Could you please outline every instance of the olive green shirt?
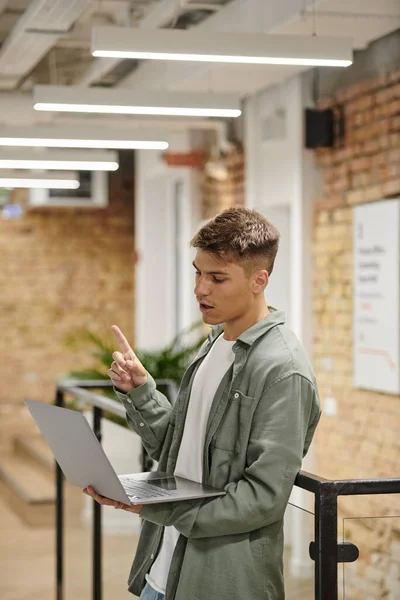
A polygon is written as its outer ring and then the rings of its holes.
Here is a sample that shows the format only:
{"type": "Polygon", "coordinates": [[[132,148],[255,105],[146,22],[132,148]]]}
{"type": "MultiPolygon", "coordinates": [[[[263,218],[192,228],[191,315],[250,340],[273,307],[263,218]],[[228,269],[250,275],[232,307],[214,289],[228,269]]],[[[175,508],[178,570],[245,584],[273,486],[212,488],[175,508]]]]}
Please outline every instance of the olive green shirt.
{"type": "MultiPolygon", "coordinates": [[[[311,366],[298,339],[284,324],[284,313],[272,309],[269,315],[240,335],[233,346],[235,360],[219,385],[212,404],[207,425],[203,459],[203,483],[226,489],[225,497],[147,505],[141,513],[144,523],[128,583],[130,591],[139,596],[145,584],[145,576],[149,571],[160,548],[164,526],[174,526],[181,534],[174,552],[167,583],[166,600],[284,600],[283,567],[283,517],[296,476],[310,444],[321,413],[317,388],[311,366]]],[[[117,392],[127,411],[127,422],[141,438],[146,449],[152,458],[159,462],[158,470],[173,474],[182,437],[193,378],[199,366],[223,328],[217,325],[211,331],[197,357],[185,372],[174,407],[158,390],[152,378],[126,395],[117,392]]]]}

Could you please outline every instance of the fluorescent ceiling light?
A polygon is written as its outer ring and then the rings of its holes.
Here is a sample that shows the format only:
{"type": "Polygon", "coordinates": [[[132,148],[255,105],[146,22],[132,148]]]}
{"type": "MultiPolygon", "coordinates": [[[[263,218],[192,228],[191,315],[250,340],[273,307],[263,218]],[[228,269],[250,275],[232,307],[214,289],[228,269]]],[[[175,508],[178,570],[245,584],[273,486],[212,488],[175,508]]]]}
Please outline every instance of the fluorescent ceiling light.
{"type": "Polygon", "coordinates": [[[124,90],[94,87],[90,88],[85,88],[77,86],[55,86],[39,85],[34,87],[34,109],[41,111],[51,111],[97,113],[143,115],[155,115],[203,117],[237,117],[241,114],[239,98],[227,95],[211,94],[178,93],[149,90],[124,90]]]}
{"type": "Polygon", "coordinates": [[[62,151],[42,151],[34,150],[26,151],[4,150],[0,152],[0,169],[16,169],[63,170],[100,171],[114,171],[118,169],[117,154],[113,152],[103,152],[89,151],[84,153],[80,152],[62,151]]]}
{"type": "Polygon", "coordinates": [[[157,136],[141,133],[140,131],[127,128],[121,131],[105,128],[100,130],[96,128],[73,126],[34,126],[32,127],[0,127],[0,146],[58,148],[81,148],[151,150],[166,150],[169,145],[167,141],[161,139],[157,136]]]}
{"type": "Polygon", "coordinates": [[[135,141],[113,140],[80,139],[44,138],[31,138],[21,137],[7,138],[0,138],[0,146],[46,147],[82,148],[96,148],[150,150],[163,150],[168,148],[168,142],[135,141]]]}
{"type": "Polygon", "coordinates": [[[116,27],[95,27],[92,31],[92,55],[98,57],[107,57],[141,59],[211,62],[247,64],[348,67],[352,62],[352,38],[339,38],[315,36],[302,36],[255,33],[227,33],[207,32],[194,30],[126,28],[116,27]]]}
{"type": "Polygon", "coordinates": [[[28,169],[51,170],[57,169],[60,170],[72,170],[70,169],[85,171],[114,171],[118,169],[118,163],[113,162],[111,163],[103,163],[84,161],[79,162],[77,161],[64,161],[24,160],[0,159],[0,169],[28,169]]]}
{"type": "Polygon", "coordinates": [[[0,171],[0,188],[31,188],[54,189],[78,189],[80,185],[79,179],[75,173],[52,172],[51,174],[47,173],[36,173],[32,172],[20,173],[19,171],[0,171]]]}

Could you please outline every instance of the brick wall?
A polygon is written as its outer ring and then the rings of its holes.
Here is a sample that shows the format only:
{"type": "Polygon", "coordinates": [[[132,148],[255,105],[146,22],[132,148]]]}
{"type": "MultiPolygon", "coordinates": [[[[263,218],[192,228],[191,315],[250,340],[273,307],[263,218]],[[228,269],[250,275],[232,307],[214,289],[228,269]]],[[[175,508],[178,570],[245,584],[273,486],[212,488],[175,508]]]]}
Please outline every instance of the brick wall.
{"type": "MultiPolygon", "coordinates": [[[[244,205],[245,175],[245,171],[244,156],[242,148],[234,148],[224,156],[215,161],[219,168],[225,170],[225,177],[218,178],[218,171],[214,175],[212,170],[203,170],[200,174],[201,202],[201,219],[211,219],[219,212],[233,205],[244,205]]],[[[212,158],[209,161],[214,162],[212,158]]]]}
{"type": "MultiPolygon", "coordinates": [[[[85,349],[73,352],[65,347],[65,337],[77,328],[86,326],[101,334],[115,322],[133,338],[134,291],[133,152],[121,152],[119,170],[109,175],[109,188],[110,206],[104,209],[44,208],[27,210],[20,220],[0,220],[0,248],[1,258],[0,281],[0,326],[1,334],[0,357],[0,408],[5,412],[8,406],[21,406],[24,397],[47,401],[53,401],[56,380],[73,369],[79,369],[91,362],[85,349]]],[[[16,191],[14,199],[20,198],[20,191],[16,191]]]]}
{"type": "MultiPolygon", "coordinates": [[[[323,416],[316,435],[317,473],[329,478],[399,477],[400,439],[400,396],[357,390],[353,387],[352,342],[353,280],[352,231],[354,205],[400,196],[400,69],[389,74],[355,85],[326,102],[324,106],[343,103],[345,111],[346,137],[343,148],[316,150],[316,159],[324,174],[324,190],[316,206],[314,240],[314,254],[315,276],[313,284],[313,308],[315,321],[314,362],[322,399],[332,395],[337,401],[337,417],[323,416]]],[[[360,549],[360,559],[351,566],[346,566],[346,599],[369,600],[400,598],[400,504],[398,496],[346,498],[340,502],[341,516],[339,532],[341,538],[344,528],[346,541],[353,541],[360,549]],[[399,515],[398,518],[354,520],[354,516],[399,515]]]]}

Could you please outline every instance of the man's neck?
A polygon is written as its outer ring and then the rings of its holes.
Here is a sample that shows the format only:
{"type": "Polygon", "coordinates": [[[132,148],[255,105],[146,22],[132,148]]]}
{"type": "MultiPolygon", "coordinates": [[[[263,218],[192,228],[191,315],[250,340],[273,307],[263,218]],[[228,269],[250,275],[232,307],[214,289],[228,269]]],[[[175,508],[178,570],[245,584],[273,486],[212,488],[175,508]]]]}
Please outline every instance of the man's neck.
{"type": "Polygon", "coordinates": [[[263,304],[261,307],[257,307],[255,310],[248,313],[241,318],[236,321],[223,324],[224,328],[224,332],[223,336],[225,340],[229,341],[233,341],[237,339],[242,333],[251,327],[265,318],[270,312],[267,305],[263,304]]]}

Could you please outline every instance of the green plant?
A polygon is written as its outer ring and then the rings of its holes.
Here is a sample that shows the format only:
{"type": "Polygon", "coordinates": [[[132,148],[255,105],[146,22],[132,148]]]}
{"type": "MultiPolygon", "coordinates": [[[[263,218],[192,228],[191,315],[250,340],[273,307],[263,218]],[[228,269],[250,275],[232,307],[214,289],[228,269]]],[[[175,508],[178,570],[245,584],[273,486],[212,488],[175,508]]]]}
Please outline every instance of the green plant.
{"type": "Polygon", "coordinates": [[[82,348],[88,348],[88,352],[93,359],[93,366],[79,371],[71,371],[67,377],[80,380],[108,380],[109,378],[107,371],[113,361],[112,355],[116,348],[111,336],[106,337],[102,337],[87,328],[82,328],[68,335],[65,341],[65,346],[72,350],[78,350],[82,348]]]}
{"type": "MultiPolygon", "coordinates": [[[[137,356],[144,366],[154,379],[169,379],[174,381],[178,386],[187,367],[193,359],[205,339],[201,329],[202,322],[199,322],[183,330],[174,338],[170,344],[163,349],[151,352],[147,351],[136,351],[137,356]]],[[[83,328],[68,335],[65,341],[65,345],[72,350],[86,348],[93,359],[93,365],[83,370],[69,372],[67,377],[79,380],[110,380],[107,371],[113,361],[112,354],[117,349],[115,339],[111,334],[107,336],[101,336],[89,329],[83,328]]],[[[111,387],[110,389],[100,389],[101,393],[115,400],[115,395],[111,387]]],[[[114,415],[106,414],[107,418],[116,422],[123,424],[120,418],[114,415]]]]}
{"type": "Polygon", "coordinates": [[[137,355],[139,359],[154,379],[168,379],[172,380],[179,386],[182,377],[188,366],[193,359],[206,338],[201,331],[202,322],[198,322],[190,327],[183,330],[173,339],[171,343],[162,350],[150,352],[138,350],[137,355]],[[190,341],[190,337],[194,337],[194,341],[190,341]]]}

